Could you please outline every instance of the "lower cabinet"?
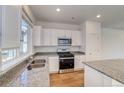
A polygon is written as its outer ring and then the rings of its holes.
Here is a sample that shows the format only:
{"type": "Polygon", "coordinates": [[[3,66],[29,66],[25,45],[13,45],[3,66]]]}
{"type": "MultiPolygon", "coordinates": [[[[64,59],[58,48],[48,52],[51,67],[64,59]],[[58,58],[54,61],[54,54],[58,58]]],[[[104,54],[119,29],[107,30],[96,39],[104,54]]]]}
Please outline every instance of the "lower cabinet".
{"type": "Polygon", "coordinates": [[[85,69],[84,78],[85,82],[84,80],[84,86],[87,87],[117,87],[124,86],[124,84],[122,84],[119,82],[109,77],[94,69],[90,67],[85,65],[84,68],[85,69]]]}
{"type": "Polygon", "coordinates": [[[85,61],[85,55],[75,55],[74,58],[75,69],[74,67],[75,70],[80,70],[84,68],[84,66],[82,62],[85,61]]]}
{"type": "Polygon", "coordinates": [[[124,87],[124,84],[121,83],[113,79],[112,80],[112,86],[115,87],[124,87]]]}
{"type": "Polygon", "coordinates": [[[49,72],[52,73],[57,73],[59,70],[59,57],[58,56],[54,56],[52,57],[48,57],[49,65],[49,72]]]}

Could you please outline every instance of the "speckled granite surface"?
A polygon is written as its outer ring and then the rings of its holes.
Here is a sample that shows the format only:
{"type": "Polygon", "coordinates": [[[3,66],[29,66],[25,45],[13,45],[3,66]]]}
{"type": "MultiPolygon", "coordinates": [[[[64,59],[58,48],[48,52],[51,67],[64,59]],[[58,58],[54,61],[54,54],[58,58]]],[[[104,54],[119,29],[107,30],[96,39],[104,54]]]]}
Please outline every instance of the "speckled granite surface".
{"type": "Polygon", "coordinates": [[[27,67],[30,63],[26,61],[25,61],[21,63],[12,69],[7,72],[8,73],[4,73],[1,77],[0,75],[0,87],[48,87],[50,83],[49,82],[49,69],[48,65],[49,67],[48,61],[46,61],[45,66],[45,67],[38,68],[34,68],[31,70],[27,70],[27,67]]]}
{"type": "Polygon", "coordinates": [[[21,73],[24,71],[28,64],[25,60],[24,62],[21,63],[17,66],[10,70],[6,73],[4,73],[4,74],[0,76],[0,87],[6,87],[10,86],[10,85],[14,79],[18,77],[20,74],[21,73]]]}
{"type": "MultiPolygon", "coordinates": [[[[57,52],[38,52],[34,55],[39,56],[58,56],[57,52]]],[[[85,55],[85,52],[75,51],[71,51],[72,54],[77,55],[85,55]]]]}
{"type": "Polygon", "coordinates": [[[38,52],[34,55],[37,56],[58,56],[57,52],[38,52]]]}
{"type": "Polygon", "coordinates": [[[71,54],[78,55],[85,55],[85,52],[75,51],[70,53],[73,53],[71,54]]]}
{"type": "Polygon", "coordinates": [[[49,80],[49,76],[48,63],[46,63],[44,67],[36,68],[32,68],[32,70],[29,70],[25,69],[23,73],[21,73],[19,77],[14,80],[10,86],[13,87],[49,87],[50,85],[49,80]]]}
{"type": "Polygon", "coordinates": [[[83,64],[87,65],[96,70],[114,79],[118,81],[119,81],[119,82],[124,84],[124,59],[118,59],[114,60],[107,60],[97,61],[87,62],[83,62],[83,64]]]}

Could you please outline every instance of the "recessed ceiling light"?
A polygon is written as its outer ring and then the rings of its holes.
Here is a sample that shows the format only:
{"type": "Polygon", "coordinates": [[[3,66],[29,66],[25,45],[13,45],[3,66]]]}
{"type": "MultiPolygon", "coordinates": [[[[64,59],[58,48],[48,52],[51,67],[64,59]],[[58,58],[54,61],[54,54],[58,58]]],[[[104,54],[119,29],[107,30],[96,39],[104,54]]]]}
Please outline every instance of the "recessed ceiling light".
{"type": "Polygon", "coordinates": [[[59,12],[60,12],[60,8],[57,8],[56,11],[59,12]]]}
{"type": "Polygon", "coordinates": [[[95,17],[100,18],[102,16],[99,14],[95,17]]]}

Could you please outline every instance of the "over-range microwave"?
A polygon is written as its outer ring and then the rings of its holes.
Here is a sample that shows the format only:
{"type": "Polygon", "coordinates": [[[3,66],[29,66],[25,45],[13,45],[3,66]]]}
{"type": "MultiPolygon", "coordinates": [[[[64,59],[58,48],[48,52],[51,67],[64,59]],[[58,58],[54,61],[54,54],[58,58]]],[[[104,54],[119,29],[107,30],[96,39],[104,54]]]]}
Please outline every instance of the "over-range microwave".
{"type": "Polygon", "coordinates": [[[70,38],[58,38],[58,45],[61,46],[71,46],[72,42],[72,39],[70,38]]]}

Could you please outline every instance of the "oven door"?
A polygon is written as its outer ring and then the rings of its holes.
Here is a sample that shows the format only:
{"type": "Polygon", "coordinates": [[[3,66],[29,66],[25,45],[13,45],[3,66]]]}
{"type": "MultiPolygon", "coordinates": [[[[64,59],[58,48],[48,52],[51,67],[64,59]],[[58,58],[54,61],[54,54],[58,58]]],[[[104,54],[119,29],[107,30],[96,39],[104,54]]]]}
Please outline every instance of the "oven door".
{"type": "Polygon", "coordinates": [[[75,68],[74,67],[74,58],[60,58],[59,67],[60,70],[69,69],[75,68]]]}

